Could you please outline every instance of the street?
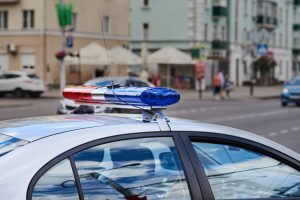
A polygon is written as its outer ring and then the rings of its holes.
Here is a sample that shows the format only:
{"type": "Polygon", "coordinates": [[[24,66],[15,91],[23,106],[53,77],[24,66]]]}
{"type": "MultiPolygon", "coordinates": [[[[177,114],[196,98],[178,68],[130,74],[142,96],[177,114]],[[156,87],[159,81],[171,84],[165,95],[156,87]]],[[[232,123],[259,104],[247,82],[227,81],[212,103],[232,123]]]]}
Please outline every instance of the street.
{"type": "MultiPolygon", "coordinates": [[[[279,100],[275,99],[268,100],[254,99],[234,99],[223,101],[202,100],[190,99],[183,99],[180,103],[168,109],[166,113],[171,117],[175,117],[228,126],[252,132],[275,141],[300,153],[300,125],[299,121],[300,117],[300,107],[292,106],[285,108],[281,108],[279,100]]],[[[58,98],[44,97],[40,99],[12,99],[4,98],[0,100],[0,113],[1,111],[0,120],[12,119],[26,117],[48,115],[55,115],[59,100],[58,98]]]]}

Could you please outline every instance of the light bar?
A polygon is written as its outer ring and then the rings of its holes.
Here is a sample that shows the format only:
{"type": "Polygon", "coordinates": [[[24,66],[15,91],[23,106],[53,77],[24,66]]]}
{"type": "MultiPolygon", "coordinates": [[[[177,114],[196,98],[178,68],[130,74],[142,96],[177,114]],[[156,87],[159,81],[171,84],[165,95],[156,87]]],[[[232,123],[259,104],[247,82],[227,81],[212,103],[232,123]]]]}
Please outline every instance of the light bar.
{"type": "Polygon", "coordinates": [[[88,86],[77,87],[67,88],[63,90],[63,94],[64,98],[73,100],[77,103],[82,104],[89,104],[87,105],[96,104],[98,105],[101,104],[126,105],[157,108],[164,108],[173,104],[177,103],[180,99],[180,94],[176,91],[168,88],[154,87],[155,88],[147,87],[139,87],[141,88],[133,87],[127,87],[117,88],[111,89],[106,87],[88,86]]]}

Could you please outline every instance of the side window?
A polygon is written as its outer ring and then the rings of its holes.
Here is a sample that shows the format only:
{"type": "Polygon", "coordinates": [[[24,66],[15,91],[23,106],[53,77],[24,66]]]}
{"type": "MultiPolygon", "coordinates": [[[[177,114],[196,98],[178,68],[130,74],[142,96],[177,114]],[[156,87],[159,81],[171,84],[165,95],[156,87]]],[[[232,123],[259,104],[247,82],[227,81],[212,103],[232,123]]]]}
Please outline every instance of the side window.
{"type": "Polygon", "coordinates": [[[141,81],[136,81],[135,85],[136,83],[136,87],[147,87],[149,86],[145,83],[141,81]]]}
{"type": "Polygon", "coordinates": [[[290,167],[283,163],[262,154],[241,148],[233,146],[218,144],[196,142],[192,142],[193,147],[203,167],[214,195],[215,199],[242,199],[265,198],[277,198],[300,197],[300,172],[290,167]]]}
{"type": "Polygon", "coordinates": [[[187,183],[172,139],[168,138],[146,138],[144,139],[138,139],[128,140],[110,143],[90,148],[80,152],[74,155],[75,164],[79,175],[82,189],[85,200],[100,199],[145,199],[149,200],[164,199],[180,199],[185,200],[190,199],[187,183]]]}
{"type": "Polygon", "coordinates": [[[18,78],[21,76],[17,74],[5,74],[3,75],[5,79],[9,79],[18,78]]]}
{"type": "Polygon", "coordinates": [[[129,79],[125,81],[127,82],[124,84],[128,87],[134,87],[135,85],[134,81],[129,79]]]}
{"type": "Polygon", "coordinates": [[[77,200],[79,200],[78,191],[76,186],[74,177],[70,162],[68,159],[64,160],[53,167],[42,176],[38,181],[35,186],[33,190],[32,197],[33,200],[48,200],[53,199],[68,200],[72,199],[77,200]]]}

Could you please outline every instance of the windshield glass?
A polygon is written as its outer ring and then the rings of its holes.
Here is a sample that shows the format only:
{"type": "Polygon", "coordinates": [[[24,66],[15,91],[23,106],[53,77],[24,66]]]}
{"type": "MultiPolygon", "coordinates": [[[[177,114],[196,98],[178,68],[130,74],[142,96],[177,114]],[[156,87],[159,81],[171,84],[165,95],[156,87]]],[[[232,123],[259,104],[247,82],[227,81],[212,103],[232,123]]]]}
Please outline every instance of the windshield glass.
{"type": "Polygon", "coordinates": [[[292,79],[290,83],[290,85],[296,85],[300,86],[300,77],[295,77],[297,78],[292,79]]]}
{"type": "Polygon", "coordinates": [[[39,77],[35,74],[30,74],[26,76],[30,77],[28,78],[35,79],[39,79],[39,77]]]}
{"type": "Polygon", "coordinates": [[[6,154],[18,148],[19,147],[23,146],[29,143],[28,141],[23,140],[13,137],[2,134],[0,134],[0,157],[1,157],[6,154]]]}

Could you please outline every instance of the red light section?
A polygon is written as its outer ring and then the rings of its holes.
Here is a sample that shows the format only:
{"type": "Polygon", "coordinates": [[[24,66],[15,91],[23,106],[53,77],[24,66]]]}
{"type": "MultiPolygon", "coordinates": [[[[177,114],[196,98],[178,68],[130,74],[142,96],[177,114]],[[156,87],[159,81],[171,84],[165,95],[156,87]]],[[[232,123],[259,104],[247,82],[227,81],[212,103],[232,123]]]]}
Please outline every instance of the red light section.
{"type": "Polygon", "coordinates": [[[97,88],[98,87],[88,86],[86,87],[77,87],[67,88],[63,90],[63,96],[64,98],[72,100],[76,102],[93,102],[92,94],[93,90],[97,88]]]}

